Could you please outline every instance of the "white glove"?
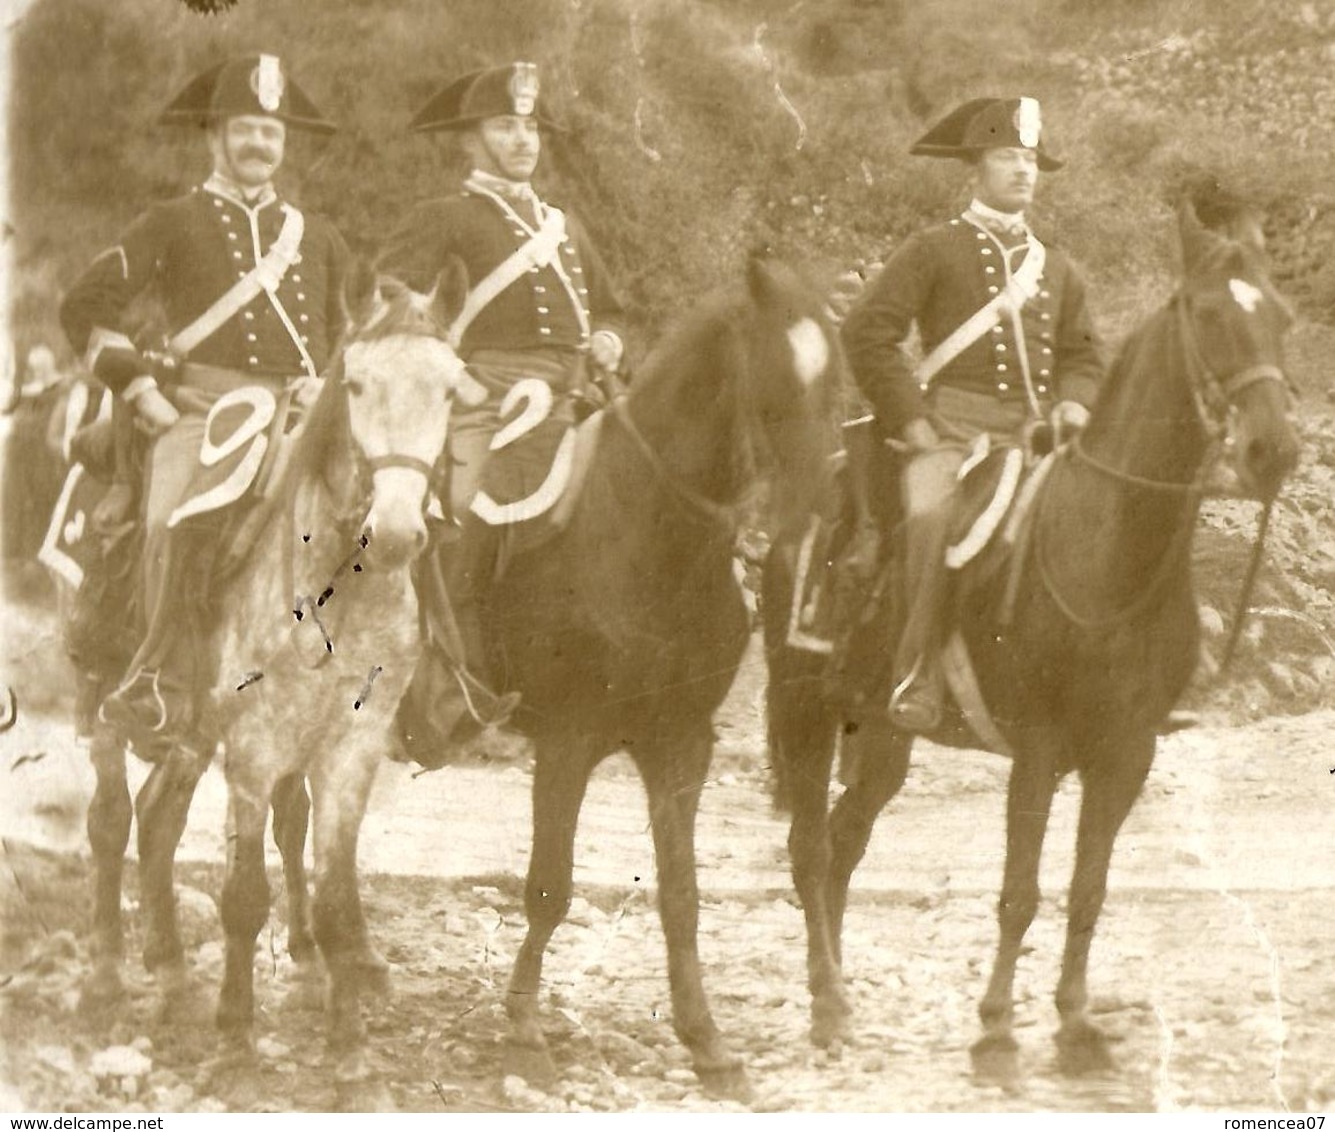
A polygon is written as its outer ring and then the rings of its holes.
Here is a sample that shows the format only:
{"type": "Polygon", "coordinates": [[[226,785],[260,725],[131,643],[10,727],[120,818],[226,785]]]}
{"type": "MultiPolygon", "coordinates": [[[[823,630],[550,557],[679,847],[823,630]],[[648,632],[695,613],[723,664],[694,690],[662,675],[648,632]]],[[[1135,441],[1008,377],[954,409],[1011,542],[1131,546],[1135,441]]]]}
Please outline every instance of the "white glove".
{"type": "Polygon", "coordinates": [[[135,410],[137,427],[151,436],[157,437],[172,427],[180,417],[179,411],[163,394],[151,376],[134,379],[127,388],[124,395],[135,410]]]}
{"type": "Polygon", "coordinates": [[[590,355],[593,362],[597,367],[613,373],[618,369],[623,353],[623,345],[618,335],[609,330],[598,330],[593,333],[590,339],[590,355]]]}
{"type": "Polygon", "coordinates": [[[1050,415],[1055,443],[1059,444],[1082,430],[1088,422],[1090,414],[1088,409],[1080,403],[1070,400],[1058,402],[1054,407],[1050,415]]]}

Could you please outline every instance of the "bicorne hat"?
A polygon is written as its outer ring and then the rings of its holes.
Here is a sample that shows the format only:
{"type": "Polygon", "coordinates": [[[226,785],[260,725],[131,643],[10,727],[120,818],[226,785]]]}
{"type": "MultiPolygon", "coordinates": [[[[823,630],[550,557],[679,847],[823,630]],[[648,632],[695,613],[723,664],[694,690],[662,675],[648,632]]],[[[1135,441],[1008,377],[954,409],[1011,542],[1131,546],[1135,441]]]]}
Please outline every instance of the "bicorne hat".
{"type": "Polygon", "coordinates": [[[1042,144],[1041,110],[1037,99],[1021,97],[1008,99],[992,98],[973,99],[954,110],[925,133],[910,149],[912,155],[972,159],[987,148],[1026,148],[1036,151],[1039,170],[1050,171],[1061,168],[1063,163],[1046,152],[1042,144]]]}
{"type": "Polygon", "coordinates": [[[516,62],[508,65],[470,72],[442,88],[419,110],[410,123],[409,129],[418,133],[464,129],[490,117],[511,116],[534,117],[541,126],[560,131],[564,127],[540,107],[538,70],[535,63],[516,62]]]}
{"type": "Polygon", "coordinates": [[[312,101],[286,72],[276,55],[259,54],[240,57],[215,65],[196,77],[170,102],[160,118],[161,124],[206,127],[235,116],[252,115],[273,117],[292,128],[325,135],[336,132],[337,127],[323,116],[312,101]]]}

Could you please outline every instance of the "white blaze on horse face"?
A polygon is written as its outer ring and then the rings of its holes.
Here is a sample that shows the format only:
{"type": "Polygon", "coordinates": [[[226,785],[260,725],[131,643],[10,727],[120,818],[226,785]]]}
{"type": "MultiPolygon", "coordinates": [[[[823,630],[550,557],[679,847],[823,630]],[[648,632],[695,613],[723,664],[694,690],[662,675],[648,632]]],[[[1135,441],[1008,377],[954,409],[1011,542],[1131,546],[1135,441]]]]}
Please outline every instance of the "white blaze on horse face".
{"type": "Polygon", "coordinates": [[[823,331],[814,319],[806,317],[788,328],[787,333],[793,355],[794,370],[804,385],[810,386],[825,372],[829,362],[830,350],[829,344],[823,331]]]}
{"type": "Polygon", "coordinates": [[[1249,314],[1254,312],[1263,300],[1264,296],[1262,290],[1247,282],[1237,278],[1231,278],[1229,282],[1229,289],[1236,303],[1244,309],[1249,314]]]}

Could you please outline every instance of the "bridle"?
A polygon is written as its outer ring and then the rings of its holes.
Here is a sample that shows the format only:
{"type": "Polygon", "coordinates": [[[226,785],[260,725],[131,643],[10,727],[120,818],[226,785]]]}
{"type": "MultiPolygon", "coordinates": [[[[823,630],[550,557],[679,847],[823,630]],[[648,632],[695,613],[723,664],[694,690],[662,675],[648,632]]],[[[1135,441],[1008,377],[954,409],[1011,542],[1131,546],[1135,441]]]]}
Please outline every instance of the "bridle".
{"type": "MultiPolygon", "coordinates": [[[[353,490],[350,494],[352,501],[339,516],[338,521],[341,526],[357,528],[369,510],[374,489],[373,479],[376,473],[382,470],[398,468],[409,470],[423,476],[427,489],[424,493],[424,508],[430,496],[430,487],[436,472],[435,465],[409,453],[393,452],[368,456],[357,443],[349,426],[348,447],[353,469],[353,490]]],[[[338,395],[344,399],[343,417],[350,422],[352,412],[347,389],[353,380],[344,372],[337,376],[339,386],[338,395]]]]}
{"type": "Polygon", "coordinates": [[[1196,478],[1189,482],[1162,481],[1136,475],[1106,464],[1088,452],[1078,433],[1067,447],[1071,459],[1090,467],[1121,483],[1141,488],[1182,494],[1203,493],[1203,483],[1221,447],[1227,443],[1228,419],[1232,409],[1243,391],[1262,381],[1275,381],[1288,388],[1284,372],[1274,363],[1257,363],[1227,375],[1221,375],[1206,359],[1194,324],[1191,319],[1186,296],[1180,289],[1168,304],[1175,311],[1185,356],[1187,383],[1207,442],[1206,455],[1201,459],[1196,478]]]}
{"type": "MultiPolygon", "coordinates": [[[[1148,586],[1125,607],[1095,618],[1078,613],[1058,589],[1044,550],[1043,519],[1052,491],[1044,491],[1035,523],[1034,548],[1039,577],[1047,593],[1068,620],[1083,629],[1104,629],[1132,619],[1156,603],[1182,556],[1188,552],[1193,533],[1193,518],[1205,492],[1205,484],[1219,452],[1227,444],[1228,420],[1243,391],[1263,381],[1275,381],[1288,390],[1284,372],[1274,363],[1255,363],[1230,374],[1221,374],[1206,360],[1184,291],[1179,290],[1168,303],[1176,314],[1188,386],[1207,444],[1194,476],[1189,482],[1156,480],[1115,468],[1087,452],[1078,433],[1065,449],[1066,458],[1072,463],[1085,465],[1126,488],[1183,495],[1183,514],[1148,586]]],[[[1238,638],[1258,570],[1273,503],[1271,499],[1263,510],[1251,559],[1220,670],[1227,666],[1238,638]]]]}

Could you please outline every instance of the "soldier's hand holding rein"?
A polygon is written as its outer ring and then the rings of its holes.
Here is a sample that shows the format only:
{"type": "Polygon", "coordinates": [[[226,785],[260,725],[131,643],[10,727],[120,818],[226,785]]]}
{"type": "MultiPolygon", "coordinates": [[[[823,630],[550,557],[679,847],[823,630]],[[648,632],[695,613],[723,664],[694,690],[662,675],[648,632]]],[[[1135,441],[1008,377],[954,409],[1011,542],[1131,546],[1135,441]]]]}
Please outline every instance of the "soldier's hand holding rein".
{"type": "Polygon", "coordinates": [[[1089,419],[1089,410],[1083,405],[1074,401],[1061,401],[1055,405],[1050,415],[1054,436],[1054,444],[1059,445],[1070,439],[1084,428],[1089,419]]]}
{"type": "Polygon", "coordinates": [[[914,418],[903,427],[902,434],[904,440],[912,450],[919,451],[931,450],[939,445],[939,438],[932,424],[925,418],[914,418]]]}
{"type": "Polygon", "coordinates": [[[180,414],[176,407],[168,400],[153,381],[149,378],[149,382],[134,390],[135,381],[125,391],[125,398],[131,403],[136,415],[136,426],[149,435],[155,437],[160,435],[173,426],[179,418],[180,414]]]}
{"type": "Polygon", "coordinates": [[[593,333],[590,339],[590,355],[594,364],[600,368],[609,372],[616,372],[620,364],[623,348],[620,338],[614,333],[604,330],[598,330],[593,333]]]}

